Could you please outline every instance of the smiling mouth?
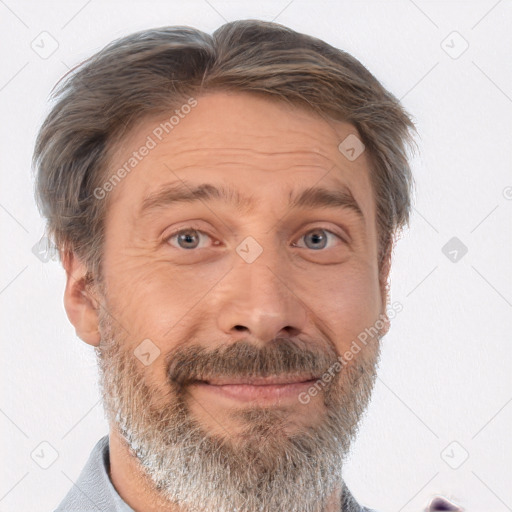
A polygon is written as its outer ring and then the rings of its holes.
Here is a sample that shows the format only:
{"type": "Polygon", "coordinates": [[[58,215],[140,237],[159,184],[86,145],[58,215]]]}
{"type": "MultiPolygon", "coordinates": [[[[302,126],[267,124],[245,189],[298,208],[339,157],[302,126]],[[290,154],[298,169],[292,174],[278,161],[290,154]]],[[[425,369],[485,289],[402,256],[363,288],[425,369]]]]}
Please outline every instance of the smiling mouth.
{"type": "Polygon", "coordinates": [[[315,376],[308,374],[304,375],[288,375],[264,377],[230,377],[207,379],[199,381],[207,384],[220,386],[223,385],[247,385],[256,386],[277,385],[296,384],[294,383],[308,382],[316,379],[315,376]]]}
{"type": "Polygon", "coordinates": [[[314,384],[317,378],[310,375],[292,376],[275,376],[263,378],[221,378],[206,380],[199,380],[192,383],[196,388],[204,391],[213,393],[219,396],[239,401],[264,402],[271,402],[287,400],[297,400],[300,393],[305,391],[314,384]]]}

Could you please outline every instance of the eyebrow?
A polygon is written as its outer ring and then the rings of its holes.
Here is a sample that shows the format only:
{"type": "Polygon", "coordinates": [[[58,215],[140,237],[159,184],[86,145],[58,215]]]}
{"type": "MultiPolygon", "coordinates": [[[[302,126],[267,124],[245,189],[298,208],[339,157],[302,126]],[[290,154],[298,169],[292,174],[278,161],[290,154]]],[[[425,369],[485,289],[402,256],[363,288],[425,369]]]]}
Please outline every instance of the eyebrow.
{"type": "MultiPolygon", "coordinates": [[[[145,197],[139,212],[140,218],[154,212],[178,204],[202,201],[207,202],[221,200],[229,204],[236,209],[238,213],[245,213],[253,210],[258,201],[252,196],[244,196],[236,189],[229,185],[215,185],[207,183],[196,185],[184,181],[164,186],[145,197]]],[[[290,191],[288,197],[290,209],[321,208],[338,208],[352,210],[364,224],[365,218],[362,210],[348,187],[340,184],[339,188],[329,189],[322,187],[311,187],[298,191],[290,191]]]]}

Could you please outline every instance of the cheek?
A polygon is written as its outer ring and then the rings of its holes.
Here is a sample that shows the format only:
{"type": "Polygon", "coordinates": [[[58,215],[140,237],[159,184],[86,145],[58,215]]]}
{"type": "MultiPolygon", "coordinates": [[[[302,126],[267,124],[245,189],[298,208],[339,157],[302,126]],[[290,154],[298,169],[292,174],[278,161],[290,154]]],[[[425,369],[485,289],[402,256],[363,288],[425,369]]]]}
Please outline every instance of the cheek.
{"type": "Polygon", "coordinates": [[[366,267],[362,264],[345,269],[340,268],[338,272],[334,272],[324,278],[316,280],[316,284],[310,282],[307,295],[308,299],[307,305],[314,311],[320,321],[328,326],[336,335],[336,343],[340,349],[344,349],[366,329],[375,324],[381,312],[381,302],[378,281],[372,267],[366,267]]]}
{"type": "Polygon", "coordinates": [[[215,286],[231,268],[230,261],[218,261],[202,265],[186,265],[176,266],[167,260],[141,253],[123,256],[119,256],[110,263],[110,268],[115,269],[115,273],[111,275],[108,283],[109,293],[113,298],[132,336],[159,340],[180,339],[180,332],[193,321],[197,322],[197,315],[204,322],[204,313],[201,309],[207,295],[213,291],[215,286]]]}

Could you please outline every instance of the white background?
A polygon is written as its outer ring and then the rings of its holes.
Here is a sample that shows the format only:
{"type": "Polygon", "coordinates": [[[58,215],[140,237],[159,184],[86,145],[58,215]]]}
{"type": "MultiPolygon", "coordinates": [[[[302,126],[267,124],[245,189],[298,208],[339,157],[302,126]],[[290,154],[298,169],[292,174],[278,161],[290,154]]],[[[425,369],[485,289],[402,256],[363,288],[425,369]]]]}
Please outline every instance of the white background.
{"type": "Polygon", "coordinates": [[[0,5],[1,68],[0,73],[0,166],[1,170],[0,213],[3,244],[0,289],[2,344],[2,393],[0,401],[1,457],[0,512],[52,511],[76,479],[96,441],[108,431],[98,393],[94,351],[78,339],[63,309],[64,272],[56,261],[42,262],[32,252],[45,227],[35,205],[30,161],[36,132],[48,110],[48,92],[63,74],[115,38],[146,28],[168,25],[190,25],[210,33],[226,21],[245,18],[273,20],[322,39],[353,54],[399,99],[414,117],[420,136],[421,155],[413,161],[417,192],[411,225],[397,247],[391,281],[392,299],[404,305],[383,342],[382,361],[374,395],[344,476],[358,502],[385,512],[420,511],[439,493],[473,511],[512,511],[511,461],[512,275],[512,1],[352,1],[284,0],[251,2],[210,0],[150,2],[40,1],[1,0],[0,5]],[[42,469],[30,456],[41,441],[48,441],[59,454],[49,469],[42,469]],[[58,49],[44,60],[30,46],[46,30],[58,43],[58,49]],[[443,246],[454,236],[467,245],[468,253],[455,264],[442,253],[443,246]],[[464,43],[461,37],[470,45],[457,59],[464,43]]]}

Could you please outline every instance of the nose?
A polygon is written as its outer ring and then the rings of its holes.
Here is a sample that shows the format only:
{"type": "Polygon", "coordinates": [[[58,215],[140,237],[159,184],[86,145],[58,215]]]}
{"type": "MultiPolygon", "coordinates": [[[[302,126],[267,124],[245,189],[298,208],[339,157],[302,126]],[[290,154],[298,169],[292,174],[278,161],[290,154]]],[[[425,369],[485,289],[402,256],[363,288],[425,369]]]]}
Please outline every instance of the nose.
{"type": "Polygon", "coordinates": [[[237,256],[232,269],[219,285],[216,295],[216,304],[218,328],[234,340],[243,339],[258,344],[263,344],[277,337],[294,337],[302,332],[307,321],[307,308],[299,297],[290,277],[290,270],[276,251],[266,250],[252,263],[248,263],[237,256]]]}

